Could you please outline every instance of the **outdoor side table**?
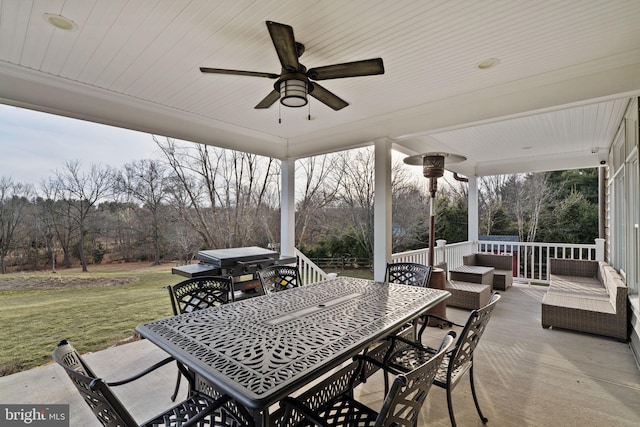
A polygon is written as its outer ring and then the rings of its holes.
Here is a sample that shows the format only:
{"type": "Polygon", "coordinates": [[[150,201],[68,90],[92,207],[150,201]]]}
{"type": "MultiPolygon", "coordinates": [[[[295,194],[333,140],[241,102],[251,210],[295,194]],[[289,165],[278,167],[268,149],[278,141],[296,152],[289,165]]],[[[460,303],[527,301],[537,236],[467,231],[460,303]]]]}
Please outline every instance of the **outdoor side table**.
{"type": "Polygon", "coordinates": [[[494,271],[493,267],[464,265],[450,270],[450,280],[455,281],[478,283],[488,285],[492,288],[494,271]]]}

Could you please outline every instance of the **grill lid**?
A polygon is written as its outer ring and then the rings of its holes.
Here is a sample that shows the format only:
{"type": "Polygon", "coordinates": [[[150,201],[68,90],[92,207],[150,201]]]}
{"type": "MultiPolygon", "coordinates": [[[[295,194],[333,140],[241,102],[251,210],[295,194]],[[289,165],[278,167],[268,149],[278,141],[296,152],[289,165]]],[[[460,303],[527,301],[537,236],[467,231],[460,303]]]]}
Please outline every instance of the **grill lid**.
{"type": "Polygon", "coordinates": [[[255,246],[251,247],[247,247],[220,249],[208,250],[199,251],[197,255],[198,260],[211,265],[217,268],[230,267],[234,266],[237,262],[247,262],[268,259],[278,260],[280,257],[279,253],[271,250],[255,246]]]}

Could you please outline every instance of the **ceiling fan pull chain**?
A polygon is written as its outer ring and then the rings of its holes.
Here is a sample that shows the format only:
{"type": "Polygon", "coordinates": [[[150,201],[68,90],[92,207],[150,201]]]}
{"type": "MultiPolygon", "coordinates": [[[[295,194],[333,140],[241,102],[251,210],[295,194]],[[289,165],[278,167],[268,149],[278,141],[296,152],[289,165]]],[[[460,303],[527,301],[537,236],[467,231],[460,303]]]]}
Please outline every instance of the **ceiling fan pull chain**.
{"type": "Polygon", "coordinates": [[[311,102],[309,102],[308,105],[308,120],[311,121],[311,117],[310,108],[311,102]]]}
{"type": "Polygon", "coordinates": [[[280,125],[282,123],[281,116],[281,106],[279,102],[278,105],[278,121],[280,125]]]}

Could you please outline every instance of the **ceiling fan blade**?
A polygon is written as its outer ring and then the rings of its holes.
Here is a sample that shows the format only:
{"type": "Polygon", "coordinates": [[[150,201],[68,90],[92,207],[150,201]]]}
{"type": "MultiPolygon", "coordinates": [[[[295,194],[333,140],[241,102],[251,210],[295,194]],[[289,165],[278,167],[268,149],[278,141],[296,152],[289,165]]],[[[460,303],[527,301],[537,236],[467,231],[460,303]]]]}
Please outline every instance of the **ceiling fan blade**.
{"type": "Polygon", "coordinates": [[[255,106],[255,109],[266,109],[268,108],[280,98],[280,94],[278,91],[274,90],[270,93],[261,101],[255,106]]]}
{"type": "Polygon", "coordinates": [[[300,66],[298,60],[298,53],[293,31],[291,26],[270,21],[266,21],[266,24],[283,69],[292,72],[298,71],[300,66]]]}
{"type": "Polygon", "coordinates": [[[308,77],[314,80],[322,80],[339,78],[363,76],[371,75],[384,74],[384,69],[383,60],[380,58],[337,64],[309,69],[307,73],[308,77]]]}
{"type": "Polygon", "coordinates": [[[316,83],[313,83],[313,89],[308,93],[315,98],[328,106],[334,110],[337,111],[349,105],[348,103],[334,94],[323,87],[316,83]]]}
{"type": "Polygon", "coordinates": [[[277,74],[260,72],[246,71],[239,70],[221,69],[216,68],[200,67],[200,71],[203,73],[224,74],[233,75],[251,76],[256,77],[264,77],[274,79],[276,79],[280,76],[277,74]]]}

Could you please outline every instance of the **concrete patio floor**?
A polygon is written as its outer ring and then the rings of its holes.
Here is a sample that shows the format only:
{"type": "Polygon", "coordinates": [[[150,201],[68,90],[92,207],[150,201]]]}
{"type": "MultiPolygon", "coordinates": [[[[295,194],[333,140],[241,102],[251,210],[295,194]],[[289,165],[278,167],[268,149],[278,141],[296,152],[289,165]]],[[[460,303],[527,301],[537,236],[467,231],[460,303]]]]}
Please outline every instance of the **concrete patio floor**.
{"type": "MultiPolygon", "coordinates": [[[[491,426],[640,426],[640,372],[628,345],[611,339],[563,330],[543,329],[540,325],[540,304],[545,288],[515,285],[503,294],[475,355],[476,385],[481,407],[491,426]]],[[[54,363],[28,371],[0,378],[0,404],[70,404],[71,426],[100,426],[61,368],[54,363]]],[[[142,422],[171,404],[169,397],[173,390],[177,369],[171,364],[132,384],[115,388],[116,392],[138,421],[142,422]]],[[[85,355],[97,374],[110,381],[124,377],[165,357],[165,353],[143,340],[85,355]]],[[[420,426],[449,426],[445,392],[435,386],[430,392],[419,422],[420,426]]],[[[459,426],[482,426],[473,404],[468,381],[464,380],[453,392],[454,409],[459,426]]],[[[382,377],[376,376],[359,391],[359,398],[373,405],[381,404],[382,377]]],[[[469,311],[449,308],[446,315],[453,321],[464,322],[469,311]]],[[[429,342],[438,341],[444,330],[429,327],[429,342]]],[[[52,351],[58,337],[52,337],[52,351]]]]}

